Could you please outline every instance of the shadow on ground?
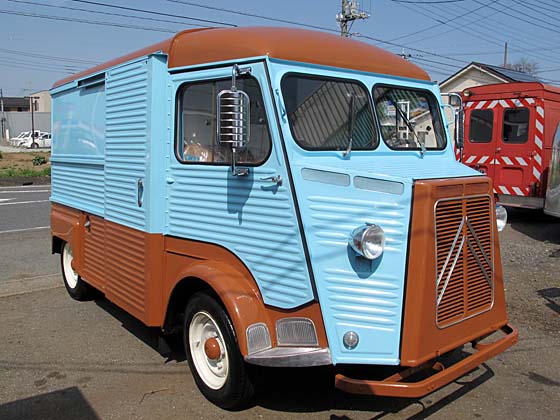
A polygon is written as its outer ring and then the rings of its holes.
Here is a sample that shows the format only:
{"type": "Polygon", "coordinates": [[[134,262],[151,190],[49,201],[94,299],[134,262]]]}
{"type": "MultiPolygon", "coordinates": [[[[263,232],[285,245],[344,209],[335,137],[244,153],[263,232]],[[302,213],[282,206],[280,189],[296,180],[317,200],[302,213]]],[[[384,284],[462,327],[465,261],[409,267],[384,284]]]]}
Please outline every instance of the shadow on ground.
{"type": "Polygon", "coordinates": [[[169,335],[163,335],[159,328],[151,327],[147,327],[137,319],[103,297],[95,302],[98,306],[118,320],[125,329],[131,333],[166,359],[165,363],[172,361],[183,362],[186,358],[182,343],[182,339],[179,334],[169,335]]]}
{"type": "Polygon", "coordinates": [[[547,301],[546,306],[548,307],[560,315],[560,288],[556,287],[551,287],[553,288],[549,288],[543,289],[538,291],[538,293],[541,297],[547,301]]]}
{"type": "MultiPolygon", "coordinates": [[[[335,389],[334,384],[335,371],[333,367],[295,368],[268,368],[252,366],[256,381],[257,393],[253,405],[281,412],[292,413],[304,413],[334,410],[364,411],[378,413],[372,418],[377,419],[397,413],[415,405],[414,414],[409,419],[422,419],[433,414],[493,377],[493,371],[485,365],[481,365],[466,377],[460,379],[448,387],[449,393],[433,398],[413,399],[350,395],[335,389]]],[[[117,319],[124,328],[161,355],[166,362],[172,360],[181,362],[186,359],[180,336],[163,336],[159,329],[146,327],[139,321],[107,300],[97,300],[96,304],[117,319]]],[[[460,360],[471,353],[462,350],[458,350],[448,355],[448,362],[460,360]]],[[[331,420],[351,420],[351,417],[331,415],[331,420]]],[[[368,376],[370,372],[354,371],[355,374],[368,376]]],[[[380,377],[388,372],[372,371],[380,377]]]]}
{"type": "MultiPolygon", "coordinates": [[[[449,393],[440,396],[441,392],[437,393],[437,398],[428,396],[422,399],[363,396],[347,394],[334,388],[333,369],[326,368],[260,369],[260,379],[257,386],[258,392],[255,400],[255,404],[271,410],[290,413],[301,413],[334,410],[369,412],[373,414],[372,419],[380,419],[406,410],[415,413],[408,416],[409,420],[423,419],[432,415],[482,384],[494,376],[493,371],[485,365],[481,365],[466,379],[460,379],[450,386],[449,393]],[[473,374],[474,378],[470,379],[473,374]]],[[[342,419],[351,420],[351,415],[331,415],[330,420],[342,419]]]]}
{"type": "Polygon", "coordinates": [[[535,210],[512,208],[508,208],[508,224],[515,230],[541,242],[548,242],[552,244],[560,245],[560,218],[555,217],[544,214],[542,210],[535,210]]]}
{"type": "Polygon", "coordinates": [[[24,419],[43,420],[101,420],[94,410],[77,387],[68,388],[23,399],[18,400],[0,405],[0,419],[5,420],[20,420],[24,419]]]}

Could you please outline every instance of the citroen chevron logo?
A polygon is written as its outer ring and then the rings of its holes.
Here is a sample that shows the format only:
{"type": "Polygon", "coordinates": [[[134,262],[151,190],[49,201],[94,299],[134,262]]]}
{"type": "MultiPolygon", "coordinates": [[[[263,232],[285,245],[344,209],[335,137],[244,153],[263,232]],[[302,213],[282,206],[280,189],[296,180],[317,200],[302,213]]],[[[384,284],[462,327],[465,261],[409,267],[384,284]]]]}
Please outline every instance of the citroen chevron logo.
{"type": "MultiPolygon", "coordinates": [[[[472,255],[488,284],[491,289],[493,288],[492,280],[491,276],[493,272],[493,266],[492,262],[484,248],[470,221],[467,216],[463,216],[443,266],[438,276],[436,286],[437,291],[451,262],[451,265],[437,299],[437,305],[438,307],[442,300],[458,261],[466,244],[468,251],[472,255]],[[487,267],[484,266],[483,261],[486,262],[487,267]]],[[[468,255],[464,255],[464,258],[468,258],[468,255]]]]}

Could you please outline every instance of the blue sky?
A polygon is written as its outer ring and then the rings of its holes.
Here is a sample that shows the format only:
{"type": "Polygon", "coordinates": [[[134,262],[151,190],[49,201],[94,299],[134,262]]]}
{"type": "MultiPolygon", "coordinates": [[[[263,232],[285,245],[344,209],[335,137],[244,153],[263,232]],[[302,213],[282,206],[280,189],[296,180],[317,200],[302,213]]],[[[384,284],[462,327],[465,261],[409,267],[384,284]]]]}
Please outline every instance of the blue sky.
{"type": "MultiPolygon", "coordinates": [[[[219,26],[219,24],[185,19],[189,17],[240,26],[284,26],[311,25],[334,31],[339,30],[334,17],[340,8],[341,0],[247,0],[243,1],[209,0],[0,0],[0,84],[5,96],[19,96],[50,88],[52,84],[75,70],[80,70],[170,37],[174,32],[193,27],[188,25],[219,26]],[[118,7],[141,9],[172,15],[168,16],[142,13],[118,7]],[[291,24],[263,19],[248,14],[295,22],[291,24]],[[227,9],[243,13],[238,14],[216,9],[227,9]],[[214,9],[197,7],[191,4],[205,5],[214,9]],[[108,8],[98,3],[116,6],[108,8]]],[[[395,53],[403,53],[430,73],[432,79],[441,81],[473,60],[496,65],[503,63],[504,42],[508,42],[508,61],[513,62],[526,58],[538,64],[538,76],[553,84],[560,85],[560,9],[556,0],[362,0],[361,7],[372,14],[369,19],[355,22],[351,31],[362,36],[362,41],[378,45],[395,53]]]]}

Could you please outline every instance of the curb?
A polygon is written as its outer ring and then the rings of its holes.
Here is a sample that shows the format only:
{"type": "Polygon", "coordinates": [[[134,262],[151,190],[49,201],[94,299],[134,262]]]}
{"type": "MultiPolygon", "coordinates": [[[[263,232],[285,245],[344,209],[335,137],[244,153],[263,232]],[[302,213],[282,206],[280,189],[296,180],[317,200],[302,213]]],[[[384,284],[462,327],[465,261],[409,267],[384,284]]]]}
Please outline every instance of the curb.
{"type": "Polygon", "coordinates": [[[51,176],[38,176],[36,177],[4,177],[0,178],[0,186],[13,186],[34,185],[49,185],[51,182],[51,176]]]}

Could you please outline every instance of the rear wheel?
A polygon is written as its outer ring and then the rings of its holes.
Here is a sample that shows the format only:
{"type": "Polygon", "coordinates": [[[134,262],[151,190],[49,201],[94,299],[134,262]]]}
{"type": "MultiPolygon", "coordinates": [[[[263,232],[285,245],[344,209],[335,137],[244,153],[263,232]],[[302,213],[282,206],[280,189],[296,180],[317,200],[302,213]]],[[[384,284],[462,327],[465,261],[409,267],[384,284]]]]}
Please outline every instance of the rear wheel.
{"type": "Polygon", "coordinates": [[[34,142],[33,142],[30,147],[32,148],[30,149],[37,149],[39,147],[38,143],[34,142]]]}
{"type": "Polygon", "coordinates": [[[189,300],[185,313],[183,334],[185,349],[189,365],[197,386],[207,399],[221,408],[231,410],[241,409],[250,403],[254,393],[254,387],[245,363],[239,349],[231,322],[226,312],[214,298],[205,293],[197,293],[189,300]]]}
{"type": "Polygon", "coordinates": [[[63,278],[65,286],[70,296],[74,299],[79,301],[92,300],[97,296],[97,290],[85,282],[72,267],[72,262],[74,258],[72,248],[70,244],[66,242],[63,246],[61,254],[61,262],[63,278]]]}

